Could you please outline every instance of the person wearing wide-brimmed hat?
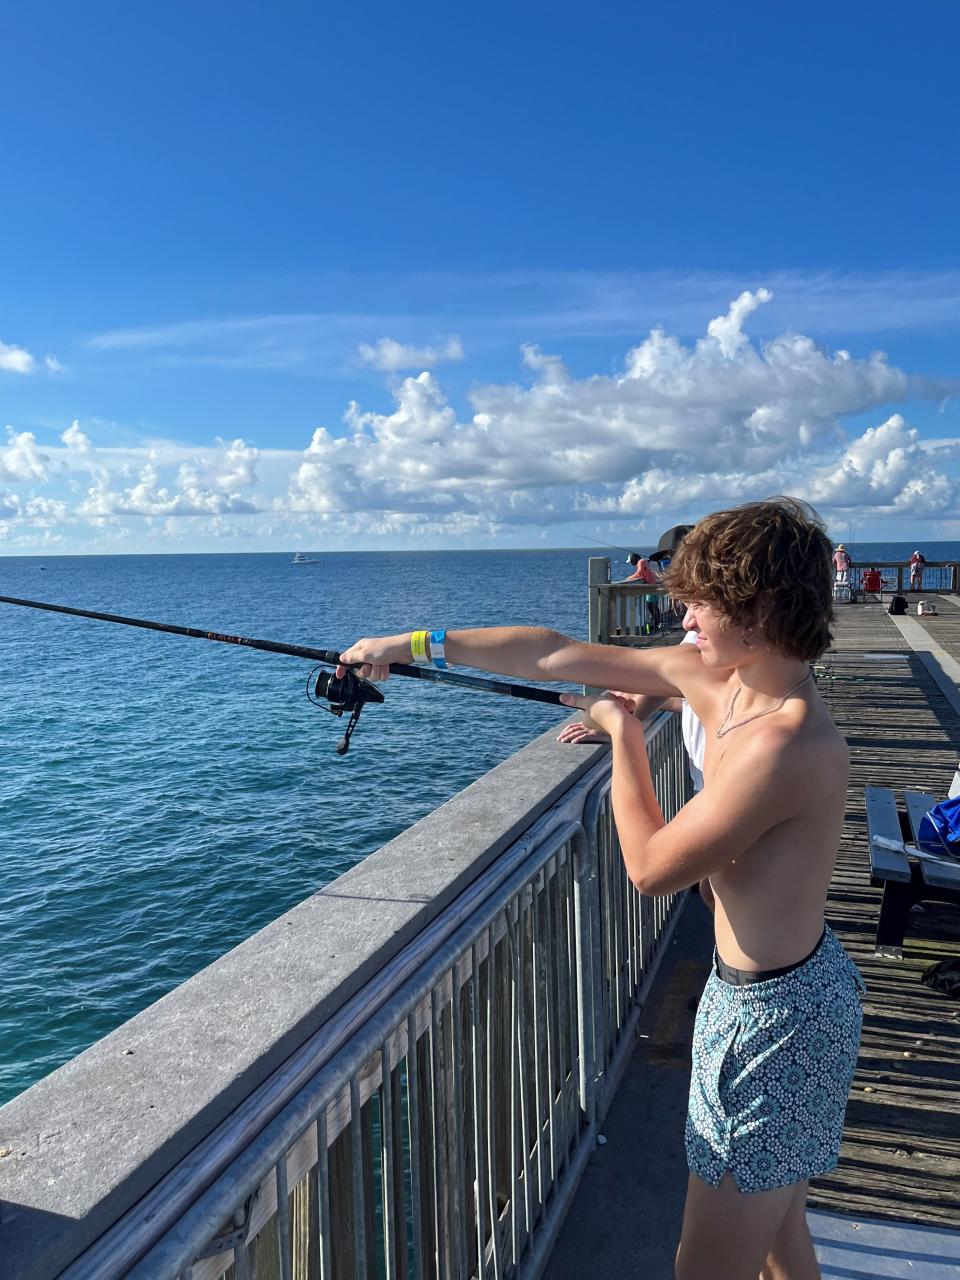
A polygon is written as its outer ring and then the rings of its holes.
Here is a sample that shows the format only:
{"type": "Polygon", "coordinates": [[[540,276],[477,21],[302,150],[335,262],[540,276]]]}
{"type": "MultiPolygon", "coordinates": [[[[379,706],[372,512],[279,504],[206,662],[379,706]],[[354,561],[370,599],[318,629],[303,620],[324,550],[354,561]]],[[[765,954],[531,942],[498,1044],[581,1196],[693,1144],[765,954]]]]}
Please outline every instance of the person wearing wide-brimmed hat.
{"type": "Polygon", "coordinates": [[[927,561],[921,551],[915,550],[910,560],[910,589],[918,591],[922,590],[923,582],[923,572],[927,561]]]}
{"type": "Polygon", "coordinates": [[[848,583],[848,575],[851,564],[851,559],[843,543],[839,543],[833,555],[833,560],[836,571],[836,583],[848,583]]]}

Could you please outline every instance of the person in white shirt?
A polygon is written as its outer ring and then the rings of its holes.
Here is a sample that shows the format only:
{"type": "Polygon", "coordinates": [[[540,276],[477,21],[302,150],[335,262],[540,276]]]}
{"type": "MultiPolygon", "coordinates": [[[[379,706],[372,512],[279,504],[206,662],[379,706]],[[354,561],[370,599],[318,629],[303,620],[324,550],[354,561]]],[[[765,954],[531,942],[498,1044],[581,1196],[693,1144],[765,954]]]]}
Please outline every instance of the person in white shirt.
{"type": "MultiPolygon", "coordinates": [[[[685,698],[666,698],[650,695],[622,695],[635,701],[634,714],[639,720],[645,720],[661,709],[681,714],[682,734],[688,758],[688,767],[695,794],[703,788],[703,768],[705,748],[705,735],[702,723],[685,698]]],[[[563,726],[558,736],[557,742],[575,744],[590,744],[610,741],[607,734],[587,726],[581,721],[574,721],[563,726]]],[[[696,634],[692,632],[684,632],[680,643],[696,644],[696,634]]]]}
{"type": "MultiPolygon", "coordinates": [[[[661,710],[681,714],[681,731],[687,755],[688,769],[695,795],[702,790],[704,783],[703,770],[706,741],[704,726],[686,698],[666,698],[650,695],[619,695],[632,698],[635,703],[634,716],[643,721],[661,710]]],[[[561,743],[580,744],[597,744],[609,740],[609,735],[586,725],[581,721],[574,721],[563,726],[556,740],[561,743]]],[[[713,912],[714,899],[709,877],[703,877],[696,888],[706,906],[713,912]]],[[[679,643],[696,644],[696,633],[685,631],[679,643]]]]}

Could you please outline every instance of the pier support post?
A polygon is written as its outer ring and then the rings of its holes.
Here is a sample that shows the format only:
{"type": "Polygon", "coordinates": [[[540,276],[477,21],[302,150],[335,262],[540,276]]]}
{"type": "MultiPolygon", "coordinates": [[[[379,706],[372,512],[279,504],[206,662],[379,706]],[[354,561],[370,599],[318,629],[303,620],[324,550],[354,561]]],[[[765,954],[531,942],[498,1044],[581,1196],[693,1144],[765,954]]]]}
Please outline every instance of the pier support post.
{"type": "Polygon", "coordinates": [[[588,564],[588,640],[592,643],[602,642],[601,596],[600,587],[610,583],[610,561],[608,557],[590,557],[588,564]]]}

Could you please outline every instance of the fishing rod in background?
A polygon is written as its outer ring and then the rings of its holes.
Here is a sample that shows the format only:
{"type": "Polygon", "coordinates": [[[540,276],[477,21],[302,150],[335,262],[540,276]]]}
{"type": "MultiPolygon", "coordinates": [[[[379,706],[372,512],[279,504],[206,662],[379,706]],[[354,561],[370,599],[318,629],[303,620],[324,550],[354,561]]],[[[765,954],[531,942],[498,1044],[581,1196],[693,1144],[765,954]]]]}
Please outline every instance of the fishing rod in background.
{"type": "Polygon", "coordinates": [[[603,541],[578,533],[573,535],[583,541],[589,542],[595,545],[600,546],[619,551],[629,551],[630,549],[624,546],[603,541]]]}
{"type": "MultiPolygon", "coordinates": [[[[97,620],[165,633],[236,645],[263,651],[304,658],[329,666],[341,666],[338,650],[309,647],[223,633],[12,597],[0,596],[0,603],[97,620]]],[[[306,691],[309,702],[339,717],[349,713],[349,719],[342,739],[336,749],[338,755],[346,754],[363,708],[369,704],[384,703],[385,696],[375,684],[358,676],[349,667],[343,677],[316,667],[308,675],[306,691]]],[[[534,687],[428,667],[394,663],[389,668],[391,674],[553,705],[562,706],[559,693],[534,687]]]]}

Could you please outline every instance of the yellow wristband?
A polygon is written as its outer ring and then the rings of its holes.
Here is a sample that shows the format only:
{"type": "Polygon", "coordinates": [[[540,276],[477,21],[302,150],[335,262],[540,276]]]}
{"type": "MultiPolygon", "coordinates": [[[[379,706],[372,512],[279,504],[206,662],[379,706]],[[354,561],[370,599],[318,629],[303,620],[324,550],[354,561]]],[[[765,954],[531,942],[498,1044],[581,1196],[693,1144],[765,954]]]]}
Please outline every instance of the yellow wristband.
{"type": "Polygon", "coordinates": [[[411,633],[411,647],[412,657],[414,662],[427,662],[426,642],[427,630],[418,630],[411,633]]]}

